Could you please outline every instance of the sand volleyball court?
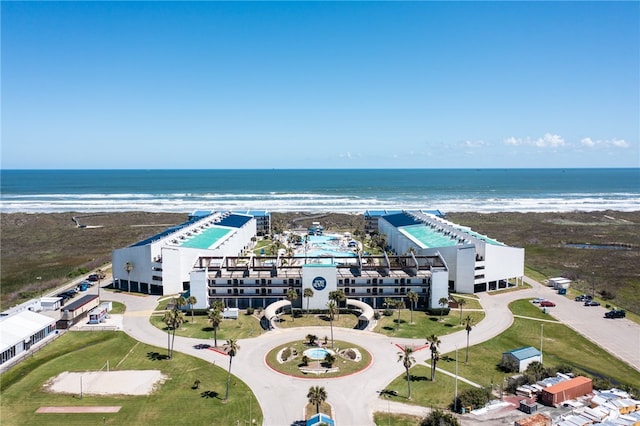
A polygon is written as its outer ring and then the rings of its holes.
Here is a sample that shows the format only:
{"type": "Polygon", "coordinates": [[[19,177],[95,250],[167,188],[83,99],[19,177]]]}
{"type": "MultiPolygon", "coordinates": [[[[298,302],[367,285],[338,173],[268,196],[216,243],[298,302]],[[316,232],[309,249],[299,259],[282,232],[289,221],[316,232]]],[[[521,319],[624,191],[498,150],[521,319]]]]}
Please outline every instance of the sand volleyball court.
{"type": "Polygon", "coordinates": [[[46,391],[57,393],[97,395],[146,395],[151,393],[155,390],[163,383],[166,378],[159,370],[118,370],[111,371],[64,372],[49,380],[44,386],[46,391]]]}

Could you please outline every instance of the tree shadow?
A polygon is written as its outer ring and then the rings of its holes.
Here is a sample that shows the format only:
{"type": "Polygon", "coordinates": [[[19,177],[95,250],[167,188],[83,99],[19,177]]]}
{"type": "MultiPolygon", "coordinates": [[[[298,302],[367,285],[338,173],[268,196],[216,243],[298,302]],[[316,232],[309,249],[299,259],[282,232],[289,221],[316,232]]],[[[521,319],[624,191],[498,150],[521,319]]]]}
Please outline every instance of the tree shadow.
{"type": "Polygon", "coordinates": [[[395,331],[396,329],[396,327],[389,326],[386,326],[382,327],[384,330],[389,331],[395,331]]]}
{"type": "Polygon", "coordinates": [[[153,361],[164,360],[168,359],[168,356],[165,354],[161,354],[157,352],[148,352],[147,355],[148,359],[152,360],[153,361]]]}
{"type": "Polygon", "coordinates": [[[219,400],[219,393],[215,391],[208,390],[202,392],[201,395],[202,398],[218,398],[219,400]]]}
{"type": "Polygon", "coordinates": [[[445,355],[440,357],[440,361],[448,362],[452,362],[455,361],[455,358],[449,356],[449,355],[445,355]]]}
{"type": "Polygon", "coordinates": [[[212,327],[202,327],[201,330],[205,332],[213,332],[214,330],[214,328],[212,327]]]}
{"type": "Polygon", "coordinates": [[[434,322],[438,322],[439,320],[439,318],[431,317],[429,317],[429,320],[434,322]]]}
{"type": "Polygon", "coordinates": [[[448,323],[443,326],[450,328],[455,326],[453,325],[448,323]]]}
{"type": "Polygon", "coordinates": [[[427,381],[430,379],[425,376],[422,376],[410,375],[410,381],[414,382],[423,381],[427,381]]]}
{"type": "Polygon", "coordinates": [[[399,320],[395,319],[392,321],[396,324],[401,323],[399,324],[403,324],[407,322],[406,321],[402,319],[399,320]]]}

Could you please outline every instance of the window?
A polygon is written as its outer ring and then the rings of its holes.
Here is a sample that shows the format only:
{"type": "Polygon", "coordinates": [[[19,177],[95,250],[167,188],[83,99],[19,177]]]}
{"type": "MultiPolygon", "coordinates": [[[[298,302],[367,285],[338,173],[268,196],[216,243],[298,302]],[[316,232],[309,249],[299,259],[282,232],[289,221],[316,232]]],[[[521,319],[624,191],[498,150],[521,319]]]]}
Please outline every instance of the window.
{"type": "Polygon", "coordinates": [[[227,289],[227,294],[231,294],[232,293],[231,289],[227,289]]]}
{"type": "Polygon", "coordinates": [[[260,293],[260,289],[255,289],[255,293],[258,294],[260,293]]]}

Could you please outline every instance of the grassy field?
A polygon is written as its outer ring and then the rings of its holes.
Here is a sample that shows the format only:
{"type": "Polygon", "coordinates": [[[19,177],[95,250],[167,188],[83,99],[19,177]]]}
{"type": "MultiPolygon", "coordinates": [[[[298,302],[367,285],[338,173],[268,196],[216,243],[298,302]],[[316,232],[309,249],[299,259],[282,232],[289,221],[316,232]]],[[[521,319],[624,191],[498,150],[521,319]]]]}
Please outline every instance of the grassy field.
{"type": "MultiPolygon", "coordinates": [[[[264,332],[257,317],[253,315],[247,315],[241,312],[237,319],[224,319],[216,332],[219,346],[228,339],[243,339],[252,337],[256,337],[264,332]]],[[[185,314],[185,321],[176,331],[176,336],[186,337],[207,340],[211,340],[211,345],[213,345],[214,331],[206,315],[194,315],[193,319],[188,310],[185,314]]],[[[163,320],[164,313],[160,311],[156,311],[150,318],[150,322],[159,329],[166,331],[167,327],[163,320]]]]}
{"type": "Polygon", "coordinates": [[[100,332],[94,333],[68,332],[3,375],[0,421],[1,425],[76,425],[105,424],[119,425],[162,424],[224,424],[231,425],[249,420],[249,409],[251,405],[251,417],[257,419],[257,424],[261,424],[262,414],[259,406],[250,389],[237,378],[233,378],[228,401],[222,402],[225,392],[227,372],[225,368],[215,367],[205,361],[178,353],[170,361],[157,356],[166,350],[137,342],[121,332],[100,332]],[[49,393],[43,390],[43,386],[48,380],[64,371],[94,371],[102,369],[108,360],[111,370],[145,370],[158,369],[169,378],[153,394],[146,396],[85,396],[49,393]],[[40,406],[113,406],[122,406],[120,412],[112,414],[35,414],[40,406]],[[196,378],[201,382],[199,389],[191,389],[196,378]]]}
{"type": "Polygon", "coordinates": [[[381,412],[375,412],[374,415],[374,422],[376,426],[384,426],[388,425],[399,426],[414,426],[419,425],[422,418],[417,416],[397,414],[381,412]]]}
{"type": "MultiPolygon", "coordinates": [[[[460,314],[458,310],[451,310],[449,314],[441,316],[430,315],[422,311],[413,311],[413,325],[411,322],[411,314],[410,310],[405,309],[400,311],[400,323],[398,327],[398,319],[397,310],[393,310],[393,315],[389,316],[382,316],[373,330],[385,335],[394,337],[426,339],[427,336],[434,334],[440,336],[453,333],[464,329],[464,325],[460,321],[460,314]]],[[[476,324],[484,318],[484,313],[477,311],[463,311],[463,319],[469,314],[476,324]]]]}
{"type": "MultiPolygon", "coordinates": [[[[510,373],[504,373],[498,367],[503,352],[525,346],[539,347],[541,330],[543,335],[543,360],[545,366],[571,365],[577,373],[595,377],[605,377],[616,383],[628,385],[640,392],[640,373],[560,323],[539,320],[555,320],[550,315],[544,313],[528,300],[519,300],[509,305],[512,312],[516,315],[535,319],[515,318],[513,325],[507,330],[489,341],[469,347],[469,364],[464,364],[466,348],[458,348],[458,375],[482,386],[500,385],[510,373]]],[[[393,400],[425,406],[445,408],[453,401],[455,382],[455,378],[440,372],[436,373],[436,383],[430,382],[430,369],[425,365],[417,365],[411,368],[412,384],[412,401],[407,400],[407,382],[403,373],[390,383],[387,389],[397,391],[399,396],[388,396],[393,400]]],[[[436,366],[455,375],[455,352],[441,354],[441,359],[436,366]]],[[[459,381],[458,386],[459,391],[471,386],[459,381]]]]}
{"type": "Polygon", "coordinates": [[[637,266],[640,262],[640,248],[638,236],[640,235],[640,211],[632,212],[604,211],[599,212],[541,213],[502,213],[484,214],[467,212],[446,214],[448,219],[461,225],[470,226],[473,230],[490,236],[510,245],[525,248],[526,274],[539,281],[553,277],[562,276],[573,280],[572,286],[583,292],[589,291],[595,283],[596,293],[606,292],[608,302],[640,314],[640,272],[637,266]],[[610,245],[615,244],[628,245],[630,249],[584,249],[567,247],[566,244],[610,245]]]}

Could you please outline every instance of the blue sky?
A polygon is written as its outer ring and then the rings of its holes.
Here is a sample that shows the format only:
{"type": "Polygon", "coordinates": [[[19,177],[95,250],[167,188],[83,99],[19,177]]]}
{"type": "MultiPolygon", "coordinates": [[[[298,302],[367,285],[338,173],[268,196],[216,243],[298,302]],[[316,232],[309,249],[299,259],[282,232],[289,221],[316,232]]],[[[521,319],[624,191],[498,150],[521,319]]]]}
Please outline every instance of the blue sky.
{"type": "Polygon", "coordinates": [[[3,168],[379,168],[640,167],[640,2],[176,2],[1,2],[2,164],[3,168]]]}

